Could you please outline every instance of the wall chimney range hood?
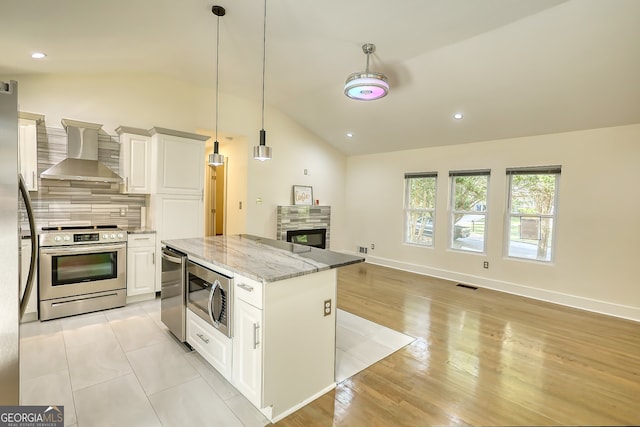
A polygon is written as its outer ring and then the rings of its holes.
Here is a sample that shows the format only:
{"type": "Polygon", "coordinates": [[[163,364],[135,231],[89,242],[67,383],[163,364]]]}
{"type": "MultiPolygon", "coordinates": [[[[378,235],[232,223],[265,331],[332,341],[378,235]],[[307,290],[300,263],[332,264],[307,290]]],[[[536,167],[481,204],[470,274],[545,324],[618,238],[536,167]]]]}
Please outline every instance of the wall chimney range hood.
{"type": "Polygon", "coordinates": [[[66,119],[61,120],[67,134],[67,158],[59,163],[42,172],[39,176],[44,179],[69,180],[82,181],[101,182],[122,183],[123,179],[109,168],[98,161],[98,135],[102,125],[77,121],[66,119]]]}

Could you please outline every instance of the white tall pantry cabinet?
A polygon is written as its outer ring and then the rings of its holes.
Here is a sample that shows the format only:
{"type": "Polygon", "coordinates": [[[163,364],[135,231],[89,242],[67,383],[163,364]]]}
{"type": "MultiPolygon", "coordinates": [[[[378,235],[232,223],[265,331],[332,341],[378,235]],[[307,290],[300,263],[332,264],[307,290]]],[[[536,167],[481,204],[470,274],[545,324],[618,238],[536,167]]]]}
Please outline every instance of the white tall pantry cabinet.
{"type": "MultiPolygon", "coordinates": [[[[151,140],[151,182],[152,192],[150,196],[148,214],[148,225],[156,230],[157,238],[156,243],[157,253],[160,253],[162,240],[204,236],[204,209],[203,205],[204,191],[205,142],[210,137],[201,135],[155,127],[150,130],[151,140]]],[[[156,291],[160,291],[161,283],[161,263],[156,263],[156,291]]]]}
{"type": "MultiPolygon", "coordinates": [[[[156,231],[156,254],[160,253],[162,240],[182,238],[199,237],[204,236],[204,213],[203,209],[205,160],[205,142],[210,137],[191,133],[156,127],[148,130],[120,126],[117,130],[121,142],[120,172],[124,179],[123,193],[149,194],[146,225],[156,231]]],[[[161,291],[161,262],[155,262],[155,291],[161,291]]]]}

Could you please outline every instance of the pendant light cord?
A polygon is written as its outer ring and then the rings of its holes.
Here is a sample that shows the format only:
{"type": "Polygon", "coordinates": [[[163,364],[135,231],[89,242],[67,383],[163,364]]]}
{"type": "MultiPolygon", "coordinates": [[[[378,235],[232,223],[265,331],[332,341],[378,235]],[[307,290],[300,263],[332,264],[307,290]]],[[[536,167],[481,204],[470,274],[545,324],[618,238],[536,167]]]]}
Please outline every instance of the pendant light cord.
{"type": "Polygon", "coordinates": [[[265,66],[266,60],[266,27],[267,5],[267,0],[264,0],[264,12],[263,35],[263,56],[262,79],[262,128],[264,131],[264,121],[265,99],[265,70],[266,64],[265,66]]]}
{"type": "Polygon", "coordinates": [[[216,86],[215,109],[215,141],[218,142],[218,128],[219,106],[219,88],[218,90],[219,82],[219,53],[220,31],[220,16],[217,16],[217,25],[216,48],[216,86]]]}

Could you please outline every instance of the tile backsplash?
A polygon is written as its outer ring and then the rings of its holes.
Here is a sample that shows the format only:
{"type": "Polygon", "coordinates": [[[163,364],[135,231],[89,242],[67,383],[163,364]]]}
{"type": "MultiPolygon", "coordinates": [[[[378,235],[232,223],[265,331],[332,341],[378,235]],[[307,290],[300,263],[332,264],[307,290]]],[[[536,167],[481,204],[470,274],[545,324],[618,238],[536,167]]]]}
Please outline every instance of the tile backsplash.
{"type": "MultiPolygon", "coordinates": [[[[69,181],[42,179],[38,178],[38,192],[30,192],[37,229],[47,226],[68,225],[100,225],[113,224],[123,227],[141,227],[141,208],[147,206],[147,196],[122,194],[119,184],[77,181],[69,181]]],[[[39,123],[37,137],[38,159],[38,174],[66,158],[67,154],[67,138],[64,129],[51,128],[39,123]]],[[[119,161],[120,145],[118,136],[111,136],[100,130],[98,149],[98,160],[119,174],[119,161]]],[[[23,228],[28,227],[26,211],[22,208],[21,223],[23,228]]]]}
{"type": "Polygon", "coordinates": [[[305,205],[289,205],[287,206],[277,206],[277,225],[276,235],[278,240],[287,240],[287,231],[292,230],[326,229],[326,248],[330,249],[330,226],[331,206],[305,205]]]}

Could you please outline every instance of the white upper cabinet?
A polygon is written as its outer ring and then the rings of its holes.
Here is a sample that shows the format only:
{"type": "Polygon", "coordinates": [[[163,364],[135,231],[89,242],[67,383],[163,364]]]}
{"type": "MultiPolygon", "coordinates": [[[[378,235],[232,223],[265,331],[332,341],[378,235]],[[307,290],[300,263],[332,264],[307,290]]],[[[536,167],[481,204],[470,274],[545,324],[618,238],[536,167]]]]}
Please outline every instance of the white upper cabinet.
{"type": "Polygon", "coordinates": [[[35,114],[19,112],[19,169],[25,182],[26,186],[29,191],[37,191],[38,187],[37,154],[37,127],[40,122],[44,120],[43,116],[35,114]]]}
{"type": "Polygon", "coordinates": [[[202,196],[204,187],[205,147],[205,141],[210,137],[155,127],[150,130],[152,140],[153,166],[157,168],[154,174],[154,193],[161,194],[177,194],[202,196]]]}
{"type": "Polygon", "coordinates": [[[120,126],[116,131],[119,135],[120,139],[120,173],[123,178],[123,193],[136,194],[151,194],[151,137],[148,131],[140,129],[125,127],[120,126]]]}

